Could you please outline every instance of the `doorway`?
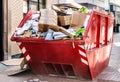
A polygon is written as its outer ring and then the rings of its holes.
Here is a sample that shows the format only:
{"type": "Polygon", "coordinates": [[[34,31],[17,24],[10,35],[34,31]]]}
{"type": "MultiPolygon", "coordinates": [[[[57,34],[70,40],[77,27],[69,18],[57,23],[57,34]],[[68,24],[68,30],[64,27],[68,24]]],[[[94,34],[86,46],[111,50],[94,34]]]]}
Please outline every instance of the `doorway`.
{"type": "Polygon", "coordinates": [[[4,17],[4,13],[3,9],[4,11],[3,6],[3,0],[0,0],[0,19],[1,17],[0,22],[0,61],[3,61],[4,59],[4,52],[3,43],[3,39],[4,27],[4,19],[3,21],[4,17]]]}

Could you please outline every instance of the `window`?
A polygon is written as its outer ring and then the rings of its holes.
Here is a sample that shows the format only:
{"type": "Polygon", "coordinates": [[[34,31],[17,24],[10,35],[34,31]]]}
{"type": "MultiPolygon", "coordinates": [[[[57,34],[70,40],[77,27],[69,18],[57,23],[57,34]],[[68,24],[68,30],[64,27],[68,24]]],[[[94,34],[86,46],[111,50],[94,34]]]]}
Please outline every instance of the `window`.
{"type": "Polygon", "coordinates": [[[29,7],[29,10],[38,10],[38,1],[36,0],[29,0],[28,4],[29,3],[28,5],[29,7]]]}
{"type": "Polygon", "coordinates": [[[46,8],[46,0],[23,0],[23,11],[24,15],[28,10],[35,10],[35,11],[46,8]]]}

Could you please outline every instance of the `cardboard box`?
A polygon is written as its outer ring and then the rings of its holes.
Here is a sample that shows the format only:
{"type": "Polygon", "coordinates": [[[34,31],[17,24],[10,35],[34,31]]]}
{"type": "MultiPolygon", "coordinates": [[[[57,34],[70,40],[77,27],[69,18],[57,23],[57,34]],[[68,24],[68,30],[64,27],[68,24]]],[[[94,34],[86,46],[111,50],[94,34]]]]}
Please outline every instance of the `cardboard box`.
{"type": "Polygon", "coordinates": [[[61,26],[65,26],[70,25],[71,21],[71,15],[68,15],[64,16],[58,16],[58,22],[61,26]]]}
{"type": "Polygon", "coordinates": [[[70,27],[71,27],[76,30],[77,30],[83,26],[84,26],[84,22],[85,22],[87,15],[90,15],[86,13],[81,13],[77,11],[75,11],[72,15],[70,27]]]}
{"type": "Polygon", "coordinates": [[[41,14],[39,22],[39,31],[42,32],[48,31],[48,29],[50,25],[55,25],[53,26],[57,25],[57,13],[53,10],[46,9],[42,9],[40,10],[41,14]]]}

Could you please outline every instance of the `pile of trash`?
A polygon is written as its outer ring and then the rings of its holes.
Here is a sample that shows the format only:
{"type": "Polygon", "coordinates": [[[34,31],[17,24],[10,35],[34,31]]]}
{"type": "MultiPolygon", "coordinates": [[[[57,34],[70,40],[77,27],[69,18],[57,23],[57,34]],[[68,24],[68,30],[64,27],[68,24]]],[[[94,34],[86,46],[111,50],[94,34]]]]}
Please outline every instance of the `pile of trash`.
{"type": "Polygon", "coordinates": [[[34,13],[36,14],[32,14],[31,19],[26,21],[22,27],[18,27],[15,32],[15,35],[18,37],[37,37],[38,27],[40,14],[38,13],[34,13]]]}
{"type": "Polygon", "coordinates": [[[33,13],[29,18],[24,24],[22,27],[18,27],[15,32],[15,36],[17,37],[21,37],[38,38],[44,38],[46,40],[51,40],[68,39],[83,39],[80,37],[84,36],[85,30],[87,26],[88,21],[90,17],[90,10],[84,6],[82,6],[76,3],[72,3],[70,4],[60,4],[52,5],[52,9],[51,10],[47,9],[41,9],[40,12],[33,13]]]}

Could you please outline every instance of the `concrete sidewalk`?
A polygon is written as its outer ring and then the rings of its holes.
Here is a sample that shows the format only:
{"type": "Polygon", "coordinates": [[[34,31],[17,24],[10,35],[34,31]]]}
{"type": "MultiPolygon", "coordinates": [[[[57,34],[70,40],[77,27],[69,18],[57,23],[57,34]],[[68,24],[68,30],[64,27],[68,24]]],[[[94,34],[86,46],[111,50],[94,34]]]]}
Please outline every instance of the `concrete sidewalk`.
{"type": "Polygon", "coordinates": [[[39,82],[120,82],[120,54],[119,56],[120,52],[120,40],[119,36],[120,38],[120,33],[114,33],[114,41],[112,50],[111,55],[111,56],[110,60],[109,65],[102,73],[98,75],[96,79],[92,81],[90,80],[73,79],[64,78],[52,77],[51,77],[39,75],[35,75],[34,72],[33,74],[31,70],[29,70],[25,72],[18,74],[14,76],[7,76],[7,75],[3,70],[3,68],[1,73],[0,71],[0,82],[23,82],[25,81],[30,82],[31,79],[37,79],[42,80],[39,82]]]}

